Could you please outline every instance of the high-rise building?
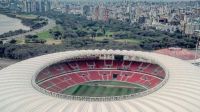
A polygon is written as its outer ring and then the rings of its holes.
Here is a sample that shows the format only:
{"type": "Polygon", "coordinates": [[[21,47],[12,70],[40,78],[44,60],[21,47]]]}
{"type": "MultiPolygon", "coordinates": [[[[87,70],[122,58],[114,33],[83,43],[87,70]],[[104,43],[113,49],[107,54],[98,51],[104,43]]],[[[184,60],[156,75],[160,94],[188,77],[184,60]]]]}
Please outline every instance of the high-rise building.
{"type": "Polygon", "coordinates": [[[70,5],[66,4],[65,7],[65,12],[68,13],[70,12],[70,5]]]}
{"type": "Polygon", "coordinates": [[[45,12],[51,10],[51,2],[48,0],[21,0],[21,11],[24,12],[29,12],[27,13],[34,12],[45,12]]]}
{"type": "Polygon", "coordinates": [[[90,15],[90,6],[86,5],[84,5],[83,8],[83,15],[88,16],[90,15]]]}
{"type": "Polygon", "coordinates": [[[45,6],[45,0],[41,0],[41,5],[40,3],[41,7],[41,12],[45,12],[46,11],[45,6]]]}
{"type": "Polygon", "coordinates": [[[22,12],[28,12],[27,7],[27,0],[22,0],[22,12]]]}
{"type": "Polygon", "coordinates": [[[51,3],[52,5],[51,1],[47,0],[46,3],[46,11],[50,11],[51,9],[51,3]]]}
{"type": "Polygon", "coordinates": [[[27,12],[30,13],[31,11],[31,3],[33,3],[29,0],[27,2],[27,12]]]}
{"type": "Polygon", "coordinates": [[[40,2],[38,1],[36,1],[36,12],[40,12],[41,11],[40,8],[40,2]]]}
{"type": "Polygon", "coordinates": [[[185,26],[185,34],[189,34],[190,35],[195,34],[193,33],[197,30],[200,30],[200,23],[187,23],[185,26]]]}
{"type": "Polygon", "coordinates": [[[31,0],[31,12],[36,12],[36,0],[31,0]]]}
{"type": "Polygon", "coordinates": [[[99,6],[96,6],[94,10],[94,20],[99,20],[99,6]]]}
{"type": "Polygon", "coordinates": [[[105,12],[105,8],[103,2],[100,2],[99,5],[99,20],[103,20],[104,18],[105,12]]]}

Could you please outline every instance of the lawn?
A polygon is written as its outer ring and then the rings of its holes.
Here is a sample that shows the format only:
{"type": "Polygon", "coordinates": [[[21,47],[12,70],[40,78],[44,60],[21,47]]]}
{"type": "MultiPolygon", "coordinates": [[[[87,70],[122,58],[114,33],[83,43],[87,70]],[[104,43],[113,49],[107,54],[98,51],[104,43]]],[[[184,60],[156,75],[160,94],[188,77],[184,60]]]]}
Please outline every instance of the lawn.
{"type": "Polygon", "coordinates": [[[140,40],[132,39],[115,39],[115,41],[120,42],[132,44],[139,44],[140,42],[140,40]]]}
{"type": "Polygon", "coordinates": [[[77,96],[84,96],[99,97],[112,96],[116,96],[127,95],[140,92],[146,90],[146,89],[141,86],[134,84],[124,82],[110,81],[94,81],[96,82],[91,82],[78,85],[68,88],[62,92],[65,94],[77,96]]]}
{"type": "MultiPolygon", "coordinates": [[[[49,43],[51,43],[54,41],[53,36],[53,35],[48,32],[50,31],[43,31],[45,32],[41,32],[37,34],[37,35],[39,39],[43,39],[51,42],[49,43]]],[[[55,31],[57,31],[64,32],[63,28],[59,25],[55,26],[53,29],[52,27],[52,32],[55,31]]],[[[55,40],[56,43],[59,41],[55,40]]]]}
{"type": "Polygon", "coordinates": [[[57,31],[64,32],[64,30],[62,26],[60,25],[56,25],[58,26],[53,27],[52,31],[57,31]]]}
{"type": "Polygon", "coordinates": [[[61,44],[62,42],[62,40],[55,40],[51,34],[50,35],[49,31],[46,31],[42,32],[37,34],[37,35],[39,39],[43,39],[47,41],[46,44],[52,45],[53,44],[61,44]]]}
{"type": "Polygon", "coordinates": [[[37,34],[37,35],[39,39],[43,39],[48,40],[48,39],[53,37],[52,36],[49,32],[50,31],[45,31],[43,32],[37,34]]]}
{"type": "Polygon", "coordinates": [[[115,39],[111,37],[102,36],[100,37],[95,37],[95,40],[98,41],[103,41],[105,39],[111,40],[116,42],[125,43],[137,45],[140,44],[141,41],[137,39],[115,39]]]}
{"type": "Polygon", "coordinates": [[[22,38],[16,38],[16,44],[25,44],[25,40],[22,38]]]}
{"type": "Polygon", "coordinates": [[[16,17],[28,19],[33,19],[37,18],[37,15],[29,14],[23,14],[19,15],[16,15],[16,17]]]}
{"type": "MultiPolygon", "coordinates": [[[[50,31],[43,31],[45,32],[41,32],[37,34],[38,38],[38,39],[42,39],[46,40],[46,43],[44,44],[52,45],[53,44],[58,45],[56,44],[61,44],[62,42],[62,40],[55,40],[49,32],[50,31]]],[[[17,44],[25,44],[25,38],[17,38],[16,41],[17,44]]]]}

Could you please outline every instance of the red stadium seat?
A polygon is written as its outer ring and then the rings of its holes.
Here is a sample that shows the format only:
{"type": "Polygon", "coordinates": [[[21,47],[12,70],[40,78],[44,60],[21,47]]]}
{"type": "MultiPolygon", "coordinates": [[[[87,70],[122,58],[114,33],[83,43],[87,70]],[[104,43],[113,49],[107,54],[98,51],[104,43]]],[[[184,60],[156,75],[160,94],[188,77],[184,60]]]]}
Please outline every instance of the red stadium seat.
{"type": "Polygon", "coordinates": [[[102,78],[99,74],[98,71],[89,71],[88,74],[89,74],[89,78],[92,80],[102,80],[102,78]]]}
{"type": "Polygon", "coordinates": [[[159,65],[146,63],[142,62],[129,61],[111,60],[82,60],[78,61],[75,61],[56,64],[52,66],[46,68],[40,72],[36,78],[36,80],[39,86],[53,92],[61,92],[67,88],[72,86],[78,84],[91,81],[100,81],[104,80],[107,81],[111,80],[110,81],[114,80],[127,82],[141,85],[148,88],[152,88],[154,87],[162,81],[165,77],[165,72],[159,65]]]}

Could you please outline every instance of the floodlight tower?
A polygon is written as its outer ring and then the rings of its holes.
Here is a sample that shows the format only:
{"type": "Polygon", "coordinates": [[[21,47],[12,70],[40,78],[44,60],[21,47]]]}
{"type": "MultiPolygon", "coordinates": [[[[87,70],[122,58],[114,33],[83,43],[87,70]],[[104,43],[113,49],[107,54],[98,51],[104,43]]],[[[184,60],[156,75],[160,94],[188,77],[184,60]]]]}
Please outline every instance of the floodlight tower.
{"type": "Polygon", "coordinates": [[[198,49],[200,46],[200,30],[197,30],[193,33],[197,36],[197,40],[195,54],[195,61],[197,59],[198,49]]]}
{"type": "Polygon", "coordinates": [[[95,9],[95,20],[99,20],[99,7],[98,5],[95,9]]]}
{"type": "Polygon", "coordinates": [[[105,11],[104,3],[103,0],[100,0],[99,5],[99,19],[102,20],[104,19],[105,11]]]}
{"type": "Polygon", "coordinates": [[[104,20],[107,21],[108,21],[109,15],[109,9],[106,7],[105,9],[104,20]]]}

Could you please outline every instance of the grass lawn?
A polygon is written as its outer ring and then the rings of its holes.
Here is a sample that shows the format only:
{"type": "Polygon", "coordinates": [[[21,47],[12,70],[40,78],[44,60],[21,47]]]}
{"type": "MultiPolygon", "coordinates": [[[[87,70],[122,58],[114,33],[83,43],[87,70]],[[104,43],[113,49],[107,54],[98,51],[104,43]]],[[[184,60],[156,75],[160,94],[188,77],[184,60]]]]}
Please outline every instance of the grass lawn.
{"type": "Polygon", "coordinates": [[[75,86],[74,86],[64,91],[65,94],[71,94],[75,93],[75,91],[79,89],[79,86],[77,85],[75,86]]]}
{"type": "Polygon", "coordinates": [[[107,31],[105,35],[108,35],[109,36],[114,34],[116,32],[113,32],[107,31]]]}
{"type": "Polygon", "coordinates": [[[132,44],[136,45],[140,44],[140,40],[134,39],[115,39],[111,37],[108,37],[103,36],[99,37],[95,37],[95,40],[98,41],[104,41],[102,40],[106,39],[118,42],[132,44]]]}
{"type": "MultiPolygon", "coordinates": [[[[53,44],[60,44],[63,42],[61,40],[57,40],[53,39],[52,35],[48,32],[50,31],[43,31],[45,32],[41,32],[37,34],[37,35],[39,39],[43,39],[47,41],[46,44],[52,45],[53,44]]],[[[59,31],[63,32],[64,31],[62,27],[58,25],[51,30],[53,31],[59,31]]]]}
{"type": "Polygon", "coordinates": [[[55,40],[51,38],[47,39],[47,42],[44,44],[53,45],[53,44],[57,45],[62,43],[62,40],[55,40]]]}
{"type": "Polygon", "coordinates": [[[17,38],[16,40],[16,44],[25,44],[25,40],[22,38],[17,38]]]}
{"type": "Polygon", "coordinates": [[[99,41],[103,41],[105,39],[113,39],[110,37],[101,36],[99,37],[95,37],[94,40],[99,41]]]}
{"type": "Polygon", "coordinates": [[[57,40],[53,39],[52,35],[48,32],[50,31],[46,31],[42,32],[37,34],[37,35],[39,39],[43,39],[46,40],[46,43],[44,43],[50,45],[55,44],[60,44],[63,42],[61,40],[57,40]]]}
{"type": "Polygon", "coordinates": [[[52,36],[49,32],[50,31],[45,31],[43,32],[37,34],[37,35],[39,39],[43,39],[48,40],[48,39],[53,37],[52,36]]]}
{"type": "Polygon", "coordinates": [[[132,39],[115,39],[115,41],[120,42],[132,44],[139,44],[140,42],[140,40],[132,39]]]}
{"type": "MultiPolygon", "coordinates": [[[[49,39],[53,39],[52,35],[48,32],[50,31],[43,31],[45,32],[41,32],[36,35],[40,38],[38,39],[43,39],[48,40],[49,39]]],[[[65,32],[64,31],[64,29],[59,25],[56,26],[52,28],[52,32],[55,31],[65,32]]]]}
{"type": "Polygon", "coordinates": [[[65,94],[79,96],[84,96],[99,97],[112,96],[116,96],[127,95],[140,92],[146,90],[144,87],[134,84],[124,82],[110,81],[97,81],[93,82],[90,82],[78,85],[68,88],[62,92],[65,94]]]}
{"type": "MultiPolygon", "coordinates": [[[[39,33],[37,35],[39,39],[43,39],[47,41],[46,42],[45,44],[52,45],[54,44],[57,45],[62,43],[62,40],[57,40],[53,39],[52,35],[47,31],[39,33]]],[[[17,44],[25,44],[25,39],[23,38],[17,38],[16,41],[17,44]]]]}
{"type": "Polygon", "coordinates": [[[64,30],[62,26],[58,25],[54,27],[52,27],[54,28],[51,30],[56,31],[64,32],[64,30]]]}
{"type": "Polygon", "coordinates": [[[29,14],[22,14],[20,15],[16,15],[17,17],[22,18],[29,19],[33,19],[37,18],[37,15],[29,14]]]}

